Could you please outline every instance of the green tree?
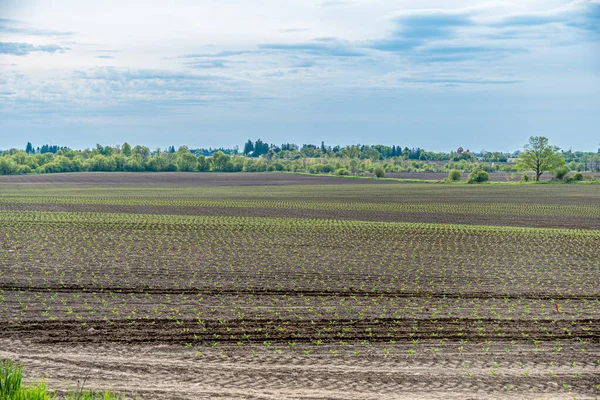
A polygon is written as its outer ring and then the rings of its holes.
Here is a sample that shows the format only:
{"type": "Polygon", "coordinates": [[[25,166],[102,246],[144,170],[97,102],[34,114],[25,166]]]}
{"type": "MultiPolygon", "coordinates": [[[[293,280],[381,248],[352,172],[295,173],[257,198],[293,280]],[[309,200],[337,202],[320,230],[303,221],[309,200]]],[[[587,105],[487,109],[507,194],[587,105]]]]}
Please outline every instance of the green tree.
{"type": "Polygon", "coordinates": [[[149,148],[145,146],[136,145],[132,150],[133,155],[138,155],[143,159],[141,160],[145,160],[150,157],[151,152],[149,148]]]}
{"type": "Polygon", "coordinates": [[[184,171],[188,172],[195,171],[198,166],[198,159],[192,154],[189,151],[186,147],[180,147],[177,152],[176,161],[177,171],[184,171]]]}
{"type": "Polygon", "coordinates": [[[554,170],[559,167],[563,166],[565,162],[560,153],[560,150],[557,146],[549,145],[548,138],[541,136],[532,136],[524,147],[524,151],[519,154],[519,159],[517,164],[517,168],[522,171],[529,171],[531,170],[535,172],[535,181],[539,181],[540,176],[545,172],[554,170]]]}
{"type": "Polygon", "coordinates": [[[32,142],[27,142],[27,143],[25,151],[27,154],[31,154],[35,152],[33,147],[31,143],[32,142]]]}
{"type": "Polygon", "coordinates": [[[197,157],[198,161],[198,171],[203,172],[205,172],[210,170],[210,164],[208,160],[205,156],[201,155],[200,155],[197,157]]]}
{"type": "Polygon", "coordinates": [[[132,149],[130,145],[126,142],[122,145],[121,151],[123,154],[124,155],[127,157],[131,156],[132,152],[132,149]]]}
{"type": "Polygon", "coordinates": [[[247,156],[254,151],[254,145],[252,141],[250,140],[249,140],[245,143],[243,153],[247,156]]]}
{"type": "Polygon", "coordinates": [[[18,170],[18,165],[10,158],[8,158],[0,157],[0,175],[9,175],[16,174],[18,170]]]}
{"type": "Polygon", "coordinates": [[[228,171],[228,165],[230,161],[230,157],[219,150],[212,155],[210,159],[211,170],[217,172],[224,172],[228,171]]]}
{"type": "Polygon", "coordinates": [[[144,165],[135,157],[128,157],[123,167],[123,170],[127,172],[139,172],[144,171],[144,165]]]}

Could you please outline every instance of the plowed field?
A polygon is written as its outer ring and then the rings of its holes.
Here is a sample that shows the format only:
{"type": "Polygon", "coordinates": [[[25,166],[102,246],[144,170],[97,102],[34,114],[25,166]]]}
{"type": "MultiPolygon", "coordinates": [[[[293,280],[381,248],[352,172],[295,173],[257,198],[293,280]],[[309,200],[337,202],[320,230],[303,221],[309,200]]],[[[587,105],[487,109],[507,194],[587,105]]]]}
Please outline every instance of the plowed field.
{"type": "Polygon", "coordinates": [[[354,399],[599,398],[600,390],[600,187],[591,185],[492,185],[379,184],[375,181],[272,174],[167,174],[102,174],[57,175],[50,182],[30,177],[0,181],[0,358],[20,359],[30,380],[45,378],[50,388],[71,389],[85,376],[88,387],[107,388],[143,399],[255,398],[354,399]]]}

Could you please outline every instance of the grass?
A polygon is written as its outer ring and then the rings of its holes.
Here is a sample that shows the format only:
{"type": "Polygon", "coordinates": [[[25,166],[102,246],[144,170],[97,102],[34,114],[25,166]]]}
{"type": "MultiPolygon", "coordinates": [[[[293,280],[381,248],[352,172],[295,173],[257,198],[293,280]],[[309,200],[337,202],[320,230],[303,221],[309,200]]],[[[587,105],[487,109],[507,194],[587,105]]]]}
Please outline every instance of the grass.
{"type": "MultiPolygon", "coordinates": [[[[438,184],[459,185],[470,184],[465,180],[451,181],[447,179],[436,180],[430,179],[419,179],[397,178],[386,177],[378,178],[374,176],[342,175],[302,172],[295,172],[280,171],[272,173],[284,173],[310,176],[331,177],[350,179],[361,179],[381,181],[393,181],[407,183],[419,183],[438,184]]],[[[587,180],[566,182],[562,181],[536,181],[532,180],[527,182],[517,181],[491,181],[476,183],[473,184],[478,185],[529,185],[552,184],[600,184],[600,180],[587,180]]]]}
{"type": "Polygon", "coordinates": [[[35,385],[24,386],[22,381],[23,379],[23,366],[11,360],[3,360],[0,364],[0,400],[55,400],[59,399],[74,400],[125,400],[127,397],[112,393],[108,390],[100,393],[90,389],[86,390],[80,389],[68,392],[63,396],[59,396],[56,392],[48,390],[45,382],[39,382],[35,385]]]}

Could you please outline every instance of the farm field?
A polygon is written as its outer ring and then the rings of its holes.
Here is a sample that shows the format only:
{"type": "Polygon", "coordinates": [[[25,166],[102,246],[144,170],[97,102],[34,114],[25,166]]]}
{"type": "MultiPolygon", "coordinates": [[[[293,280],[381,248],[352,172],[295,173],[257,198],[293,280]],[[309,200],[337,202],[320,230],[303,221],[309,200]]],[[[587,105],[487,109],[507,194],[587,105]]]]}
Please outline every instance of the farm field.
{"type": "Polygon", "coordinates": [[[412,184],[280,174],[82,174],[1,177],[0,187],[0,358],[19,359],[31,381],[44,377],[51,388],[72,389],[86,375],[86,385],[149,399],[249,398],[360,399],[455,399],[503,398],[526,399],[591,399],[600,398],[600,188],[595,185],[458,185],[412,184]]]}

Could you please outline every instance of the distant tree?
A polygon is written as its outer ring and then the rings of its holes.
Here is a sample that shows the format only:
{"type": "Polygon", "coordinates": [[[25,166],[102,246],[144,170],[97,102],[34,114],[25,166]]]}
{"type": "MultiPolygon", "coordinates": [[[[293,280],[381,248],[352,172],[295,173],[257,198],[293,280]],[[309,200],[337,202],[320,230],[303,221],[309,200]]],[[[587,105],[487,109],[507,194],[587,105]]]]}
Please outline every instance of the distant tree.
{"type": "Polygon", "coordinates": [[[376,161],[381,159],[381,154],[377,149],[371,148],[369,151],[368,155],[369,157],[372,161],[376,161]]]}
{"type": "Polygon", "coordinates": [[[13,159],[0,157],[0,175],[11,175],[16,173],[18,167],[17,164],[12,160],[13,159]]]}
{"type": "Polygon", "coordinates": [[[133,157],[128,157],[130,158],[127,158],[123,168],[124,171],[129,172],[137,172],[144,171],[144,165],[137,158],[133,157]]]}
{"type": "Polygon", "coordinates": [[[210,170],[210,164],[206,157],[204,155],[200,155],[196,158],[198,158],[198,171],[204,172],[210,170]]]}
{"type": "Polygon", "coordinates": [[[210,157],[211,170],[217,172],[224,172],[228,171],[228,165],[230,161],[230,157],[219,150],[210,157]]]}
{"type": "Polygon", "coordinates": [[[132,154],[138,156],[143,160],[145,160],[150,157],[151,152],[149,148],[145,146],[136,145],[132,150],[132,154]]]}
{"type": "Polygon", "coordinates": [[[88,171],[100,171],[111,172],[116,170],[116,161],[111,157],[101,155],[97,154],[86,162],[88,171]]]}
{"type": "Polygon", "coordinates": [[[324,141],[322,141],[321,144],[321,151],[324,155],[325,154],[327,153],[327,149],[326,149],[324,141]]]}
{"type": "MultiPolygon", "coordinates": [[[[113,154],[114,150],[111,146],[103,146],[99,144],[96,144],[96,150],[95,148],[96,153],[105,156],[110,156],[113,154]]],[[[56,152],[51,149],[49,150],[54,153],[56,152]]]]}
{"type": "Polygon", "coordinates": [[[31,154],[35,152],[33,147],[31,143],[32,142],[27,142],[27,143],[25,151],[27,154],[31,154]]]}
{"type": "Polygon", "coordinates": [[[198,161],[195,156],[188,152],[188,153],[178,155],[176,163],[177,171],[191,172],[196,170],[198,166],[198,161]]]}
{"type": "Polygon", "coordinates": [[[254,144],[254,149],[253,156],[255,157],[259,157],[260,155],[267,154],[269,150],[269,145],[265,142],[264,142],[260,139],[258,139],[254,144]]]}
{"type": "Polygon", "coordinates": [[[402,157],[405,159],[409,159],[411,154],[411,150],[407,147],[405,147],[402,152],[402,157]]]}
{"type": "Polygon", "coordinates": [[[343,151],[342,149],[342,154],[347,157],[351,159],[353,159],[358,158],[360,151],[360,150],[359,146],[355,145],[345,147],[343,151]]]}
{"type": "Polygon", "coordinates": [[[131,156],[132,152],[132,149],[130,145],[126,142],[122,145],[121,151],[123,154],[124,155],[128,157],[131,156]]]}
{"type": "Polygon", "coordinates": [[[181,146],[177,151],[175,164],[178,171],[190,172],[196,170],[198,166],[198,159],[194,155],[190,153],[189,149],[185,146],[181,146]]]}
{"type": "Polygon", "coordinates": [[[243,154],[247,156],[254,151],[254,145],[252,141],[250,140],[248,140],[244,145],[244,147],[243,154]]]}
{"type": "Polygon", "coordinates": [[[548,138],[541,136],[532,136],[524,147],[524,150],[519,154],[517,168],[524,171],[531,170],[535,171],[535,181],[539,181],[540,176],[545,172],[554,170],[559,167],[563,166],[565,162],[560,152],[560,149],[556,146],[549,145],[548,138]]]}

